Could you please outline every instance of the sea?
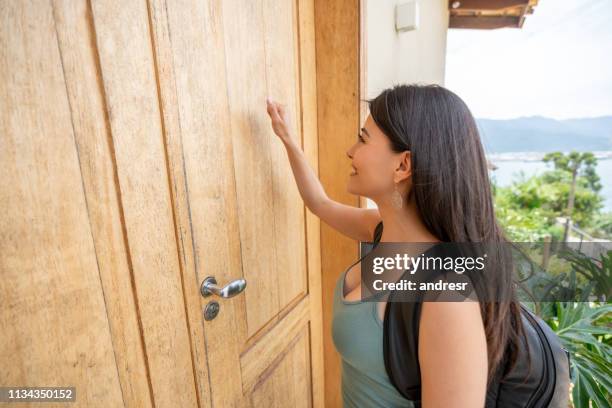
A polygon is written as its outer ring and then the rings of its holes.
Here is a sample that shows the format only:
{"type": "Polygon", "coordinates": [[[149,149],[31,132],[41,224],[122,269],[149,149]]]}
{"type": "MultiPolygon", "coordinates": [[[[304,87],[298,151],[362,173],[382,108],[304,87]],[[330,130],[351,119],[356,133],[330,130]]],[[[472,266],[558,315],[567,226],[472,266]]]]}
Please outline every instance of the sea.
{"type": "MultiPolygon", "coordinates": [[[[546,153],[540,152],[511,152],[507,153],[493,154],[486,155],[490,162],[498,168],[490,172],[490,176],[495,179],[500,186],[509,186],[517,177],[521,171],[528,177],[553,168],[553,163],[545,163],[541,160],[546,153]]],[[[603,211],[612,212],[612,151],[601,151],[593,153],[598,160],[596,170],[603,188],[599,193],[605,198],[603,211]]]]}

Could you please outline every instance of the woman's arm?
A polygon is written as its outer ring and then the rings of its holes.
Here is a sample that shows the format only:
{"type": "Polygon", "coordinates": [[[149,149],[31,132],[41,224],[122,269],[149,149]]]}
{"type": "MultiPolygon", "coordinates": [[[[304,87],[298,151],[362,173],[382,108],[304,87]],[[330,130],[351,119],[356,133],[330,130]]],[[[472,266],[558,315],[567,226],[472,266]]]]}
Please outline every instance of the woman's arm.
{"type": "Polygon", "coordinates": [[[284,144],[299,192],[308,209],[326,223],[346,236],[359,241],[371,241],[374,229],[380,220],[380,216],[377,209],[365,209],[342,204],[329,198],[319,180],[309,164],[301,148],[290,135],[286,112],[283,106],[271,101],[267,101],[267,111],[270,116],[274,132],[284,144]]]}
{"type": "Polygon", "coordinates": [[[477,408],[485,405],[488,360],[486,338],[478,301],[448,302],[423,302],[419,328],[419,359],[421,375],[421,400],[423,408],[451,407],[456,408],[477,408]]]}

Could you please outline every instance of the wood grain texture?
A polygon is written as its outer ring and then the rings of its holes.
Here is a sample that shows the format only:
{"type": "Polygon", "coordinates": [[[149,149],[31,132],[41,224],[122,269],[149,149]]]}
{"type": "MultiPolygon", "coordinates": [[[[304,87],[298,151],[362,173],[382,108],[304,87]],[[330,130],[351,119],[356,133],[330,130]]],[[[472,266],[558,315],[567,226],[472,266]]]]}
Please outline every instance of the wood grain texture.
{"type": "MultiPolygon", "coordinates": [[[[307,328],[310,308],[309,299],[305,298],[300,301],[286,318],[279,321],[277,325],[270,330],[256,343],[241,355],[241,371],[244,391],[250,393],[254,390],[256,384],[274,367],[279,359],[291,349],[290,345],[297,334],[307,328]]],[[[306,368],[301,375],[309,379],[310,375],[309,363],[306,368]]],[[[310,381],[308,381],[308,387],[310,390],[310,381]]],[[[308,337],[308,330],[306,334],[308,337]]]]}
{"type": "Polygon", "coordinates": [[[10,371],[0,369],[0,382],[77,385],[78,406],[196,406],[201,407],[324,406],[324,370],[319,219],[306,209],[295,183],[285,149],[272,130],[265,109],[266,95],[287,105],[292,129],[311,165],[318,173],[317,104],[314,0],[208,0],[149,0],[134,2],[87,0],[44,0],[0,3],[0,74],[0,107],[1,201],[0,297],[7,306],[0,315],[7,334],[0,337],[0,357],[9,362],[10,371]],[[200,282],[212,274],[221,286],[241,277],[249,282],[244,293],[229,299],[200,296],[200,282]],[[218,301],[221,308],[217,318],[205,322],[202,312],[211,301],[218,301]]]}
{"type": "MultiPolygon", "coordinates": [[[[249,364],[251,376],[243,377],[240,356],[257,347],[267,347],[263,339],[294,335],[309,326],[307,318],[289,333],[280,331],[284,321],[290,321],[302,310],[296,306],[308,300],[304,206],[290,171],[284,148],[272,133],[265,111],[265,98],[273,89],[278,98],[295,106],[291,112],[296,134],[301,136],[300,77],[297,5],[289,1],[268,3],[264,2],[214,1],[207,3],[189,1],[171,2],[151,0],[150,11],[171,187],[186,303],[200,405],[243,406],[251,403],[252,379],[274,370],[273,361],[254,354],[257,364],[249,364]],[[198,285],[208,275],[214,275],[221,286],[240,277],[247,279],[247,290],[233,299],[199,298],[198,285]],[[201,312],[211,300],[218,300],[221,308],[215,320],[203,321],[201,312]]],[[[314,117],[316,112],[310,111],[305,116],[314,117]]]]}
{"type": "MultiPolygon", "coordinates": [[[[317,102],[317,88],[316,69],[314,0],[298,0],[298,7],[300,87],[302,107],[300,111],[304,154],[317,175],[319,174],[318,157],[317,102]]],[[[313,407],[325,407],[325,383],[323,313],[322,291],[321,284],[322,276],[321,272],[320,243],[320,218],[304,207],[306,223],[308,290],[310,302],[310,340],[312,395],[313,407]]]]}
{"type": "Polygon", "coordinates": [[[126,235],[131,256],[138,303],[155,406],[197,406],[197,399],[191,352],[191,345],[186,314],[168,176],[155,62],[146,2],[125,2],[117,1],[92,2],[93,17],[113,144],[118,170],[118,179],[124,211],[126,235]]]}
{"type": "MultiPolygon", "coordinates": [[[[305,295],[307,291],[306,279],[304,203],[300,195],[287,157],[286,148],[275,135],[268,131],[271,140],[272,178],[274,209],[274,236],[276,241],[279,308],[284,308],[299,295],[305,295]]],[[[301,111],[299,69],[299,51],[297,13],[297,1],[293,0],[280,1],[276,0],[264,0],[262,4],[264,29],[265,61],[267,84],[267,95],[286,104],[292,133],[297,140],[301,141],[301,117],[297,114],[301,111]]],[[[263,109],[264,103],[258,103],[263,109]]]]}
{"type": "Polygon", "coordinates": [[[199,2],[191,1],[151,1],[152,26],[160,81],[160,90],[173,198],[186,304],[192,341],[192,348],[200,406],[246,406],[246,398],[242,393],[238,355],[241,350],[239,340],[247,333],[244,324],[244,294],[231,299],[201,298],[199,286],[206,276],[213,275],[222,287],[229,281],[242,277],[242,269],[238,225],[229,112],[228,107],[221,1],[199,2]],[[218,316],[212,321],[203,321],[203,310],[210,301],[218,301],[221,307],[218,316]]]}
{"type": "Polygon", "coordinates": [[[135,300],[130,257],[123,234],[123,211],[118,189],[116,166],[105,102],[102,81],[94,35],[91,10],[85,0],[55,0],[53,4],[54,15],[76,143],[79,153],[81,169],[92,231],[109,320],[113,337],[113,342],[125,405],[143,407],[152,406],[152,393],[148,381],[149,375],[144,348],[137,305],[135,300]]]}
{"type": "Polygon", "coordinates": [[[0,3],[0,161],[0,273],[1,325],[0,348],[0,383],[4,385],[29,386],[76,386],[78,406],[122,406],[123,400],[99,268],[79,164],[79,159],[51,4],[47,2],[12,1],[0,3]]]}
{"type": "MultiPolygon", "coordinates": [[[[362,94],[360,87],[360,0],[341,0],[335,1],[315,0],[315,18],[318,131],[319,161],[319,174],[321,182],[330,198],[348,205],[359,206],[359,198],[348,193],[346,189],[347,178],[350,171],[350,161],[346,155],[346,151],[354,141],[355,136],[360,126],[360,107],[359,100],[362,94]]],[[[341,374],[340,357],[333,343],[331,334],[333,290],[340,273],[358,257],[358,245],[354,242],[325,224],[321,224],[321,253],[322,287],[325,367],[325,406],[336,407],[342,406],[341,391],[341,374]]]]}
{"type": "Polygon", "coordinates": [[[278,277],[281,271],[278,259],[287,257],[278,248],[277,231],[277,212],[283,205],[279,199],[278,187],[280,180],[273,169],[275,165],[272,145],[278,143],[265,120],[265,100],[267,93],[267,81],[276,79],[266,77],[265,29],[263,15],[263,0],[245,2],[238,0],[224,1],[223,13],[225,30],[226,70],[229,80],[227,84],[235,171],[237,207],[239,220],[244,277],[251,285],[245,294],[247,339],[254,335],[273,319],[280,307],[280,291],[278,277]]]}
{"type": "Polygon", "coordinates": [[[301,331],[293,338],[270,371],[264,374],[252,395],[252,407],[262,407],[283,408],[288,407],[305,408],[312,407],[309,372],[309,343],[307,327],[303,327],[301,331]]]}

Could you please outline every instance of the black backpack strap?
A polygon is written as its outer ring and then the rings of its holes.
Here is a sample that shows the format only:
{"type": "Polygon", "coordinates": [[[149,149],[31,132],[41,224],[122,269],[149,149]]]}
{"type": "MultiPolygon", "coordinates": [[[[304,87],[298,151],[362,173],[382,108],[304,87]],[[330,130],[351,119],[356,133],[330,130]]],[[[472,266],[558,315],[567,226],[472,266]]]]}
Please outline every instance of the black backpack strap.
{"type": "MultiPolygon", "coordinates": [[[[385,315],[383,322],[383,357],[387,374],[391,383],[403,397],[413,402],[415,408],[421,408],[421,393],[420,364],[418,358],[418,348],[419,326],[423,297],[419,296],[418,301],[400,301],[396,298],[391,298],[391,294],[386,306],[385,315]]],[[[426,281],[433,281],[443,272],[436,270],[432,270],[426,281]]],[[[435,254],[440,248],[435,245],[424,253],[435,254]]]]}
{"type": "Polygon", "coordinates": [[[374,245],[376,246],[380,240],[382,235],[383,229],[383,223],[381,220],[377,225],[374,232],[374,245]]]}

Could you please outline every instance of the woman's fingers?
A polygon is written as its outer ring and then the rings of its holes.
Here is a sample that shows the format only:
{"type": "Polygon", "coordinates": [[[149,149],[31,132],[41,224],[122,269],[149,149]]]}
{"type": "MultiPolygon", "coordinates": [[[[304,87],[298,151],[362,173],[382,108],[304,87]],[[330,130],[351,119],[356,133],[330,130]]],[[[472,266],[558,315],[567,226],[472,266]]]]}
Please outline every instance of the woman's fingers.
{"type": "Polygon", "coordinates": [[[269,98],[266,98],[267,107],[267,111],[271,119],[272,123],[272,127],[274,131],[279,137],[284,138],[288,137],[288,130],[285,105],[280,104],[274,101],[269,98]]]}
{"type": "Polygon", "coordinates": [[[278,104],[277,107],[278,113],[280,117],[283,121],[286,121],[286,114],[285,105],[278,104]]]}
{"type": "Polygon", "coordinates": [[[275,119],[283,119],[283,114],[285,111],[283,105],[280,104],[271,100],[268,100],[268,112],[271,112],[275,119]]]}
{"type": "Polygon", "coordinates": [[[267,109],[268,113],[274,121],[275,120],[281,120],[281,118],[280,113],[279,113],[277,104],[273,101],[267,99],[267,109]]]}
{"type": "Polygon", "coordinates": [[[272,120],[284,124],[286,117],[284,105],[282,105],[276,102],[272,101],[271,100],[268,104],[268,112],[272,120]]]}

